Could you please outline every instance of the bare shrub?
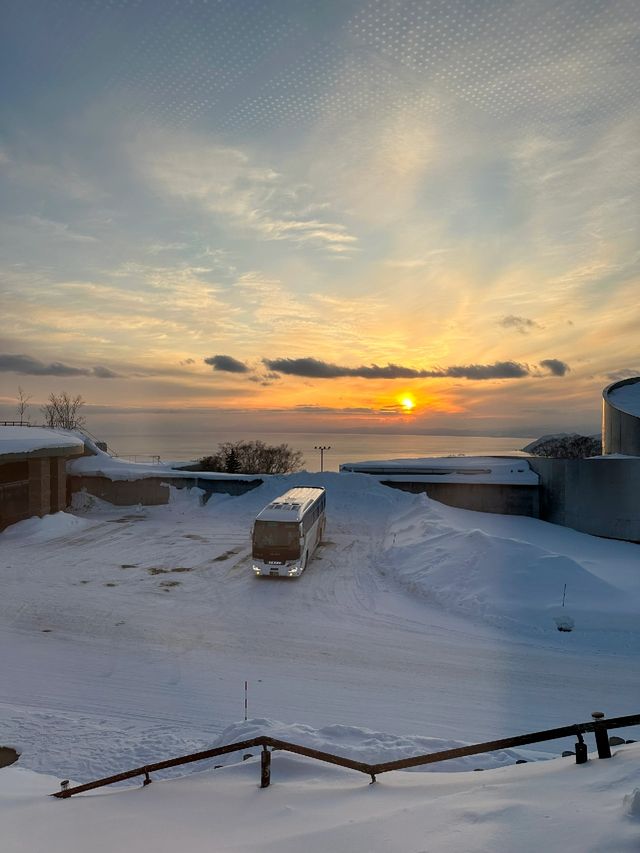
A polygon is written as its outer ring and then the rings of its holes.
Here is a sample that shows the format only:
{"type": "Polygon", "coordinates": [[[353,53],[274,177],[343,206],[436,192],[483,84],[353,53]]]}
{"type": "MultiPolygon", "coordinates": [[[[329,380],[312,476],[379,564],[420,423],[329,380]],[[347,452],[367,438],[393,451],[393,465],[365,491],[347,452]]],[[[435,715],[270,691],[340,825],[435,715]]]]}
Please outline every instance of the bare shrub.
{"type": "Polygon", "coordinates": [[[276,474],[292,473],[301,469],[303,461],[303,457],[301,451],[294,450],[286,444],[272,446],[257,440],[250,441],[226,442],[219,444],[217,452],[211,456],[204,457],[200,461],[201,470],[231,473],[253,473],[276,474]]]}
{"type": "Polygon", "coordinates": [[[85,404],[80,394],[73,398],[65,391],[58,394],[50,393],[47,404],[41,407],[45,422],[46,427],[69,429],[68,430],[78,429],[84,427],[86,420],[80,413],[80,409],[85,404]]]}

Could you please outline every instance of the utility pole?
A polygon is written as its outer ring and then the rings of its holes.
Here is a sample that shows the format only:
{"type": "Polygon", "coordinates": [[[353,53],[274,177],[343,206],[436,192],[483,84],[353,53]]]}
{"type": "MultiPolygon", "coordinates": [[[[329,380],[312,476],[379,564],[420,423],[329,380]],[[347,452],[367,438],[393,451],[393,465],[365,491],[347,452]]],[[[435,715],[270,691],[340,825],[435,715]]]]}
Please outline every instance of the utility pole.
{"type": "Polygon", "coordinates": [[[331,446],[325,446],[321,445],[319,446],[315,446],[314,449],[320,451],[321,463],[321,471],[322,473],[324,469],[323,465],[324,461],[324,452],[331,449],[331,446]]]}

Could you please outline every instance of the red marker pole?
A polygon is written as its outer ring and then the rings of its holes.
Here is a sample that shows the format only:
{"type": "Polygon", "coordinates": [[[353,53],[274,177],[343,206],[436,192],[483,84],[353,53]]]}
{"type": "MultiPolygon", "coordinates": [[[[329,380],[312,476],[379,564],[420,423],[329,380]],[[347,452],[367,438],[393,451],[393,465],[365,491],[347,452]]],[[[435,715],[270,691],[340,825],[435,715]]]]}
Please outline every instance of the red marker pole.
{"type": "Polygon", "coordinates": [[[247,721],[248,717],[248,695],[247,697],[248,691],[248,683],[245,679],[244,686],[244,720],[247,721]]]}

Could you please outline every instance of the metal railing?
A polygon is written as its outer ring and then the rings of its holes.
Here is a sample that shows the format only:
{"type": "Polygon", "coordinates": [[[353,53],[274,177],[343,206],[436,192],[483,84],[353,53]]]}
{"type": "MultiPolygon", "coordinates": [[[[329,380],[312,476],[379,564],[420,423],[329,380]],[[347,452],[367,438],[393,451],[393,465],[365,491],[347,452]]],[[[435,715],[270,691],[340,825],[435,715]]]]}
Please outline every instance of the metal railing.
{"type": "Polygon", "coordinates": [[[574,736],[577,740],[575,754],[577,764],[586,763],[588,757],[583,735],[589,732],[594,733],[599,758],[611,758],[608,730],[640,725],[640,713],[606,720],[601,712],[593,712],[592,721],[505,738],[377,764],[366,763],[266,736],[260,736],[250,739],[136,768],[132,770],[73,787],[66,780],[61,783],[61,790],[53,793],[53,797],[64,798],[139,776],[144,776],[143,785],[151,784],[150,773],[255,747],[261,747],[261,788],[268,787],[270,783],[271,750],[286,751],[360,772],[370,777],[373,784],[378,774],[480,754],[574,736]]]}

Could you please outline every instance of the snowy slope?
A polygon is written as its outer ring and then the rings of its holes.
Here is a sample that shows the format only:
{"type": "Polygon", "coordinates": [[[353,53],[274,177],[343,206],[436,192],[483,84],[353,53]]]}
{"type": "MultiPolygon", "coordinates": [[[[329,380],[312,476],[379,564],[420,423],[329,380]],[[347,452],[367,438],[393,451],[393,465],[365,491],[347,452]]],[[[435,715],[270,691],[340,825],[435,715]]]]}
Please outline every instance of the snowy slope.
{"type": "MultiPolygon", "coordinates": [[[[200,507],[197,495],[174,491],[170,506],[117,508],[86,498],[73,512],[15,526],[0,534],[0,677],[2,685],[0,742],[22,749],[21,766],[81,781],[213,745],[225,728],[243,717],[243,681],[249,681],[249,716],[311,727],[322,741],[345,745],[345,731],[358,730],[348,748],[360,749],[368,737],[404,752],[421,737],[439,743],[480,741],[583,720],[596,708],[612,716],[639,710],[638,546],[598,539],[527,518],[493,516],[453,509],[379,485],[366,475],[326,473],[275,477],[242,497],[216,496],[200,507]],[[259,509],[290,486],[325,485],[328,498],[327,539],[303,576],[294,582],[255,579],[250,568],[249,528],[259,509]],[[559,634],[553,622],[565,582],[574,632],[559,634]]],[[[557,755],[569,742],[543,745],[540,749],[557,755]]]]}

